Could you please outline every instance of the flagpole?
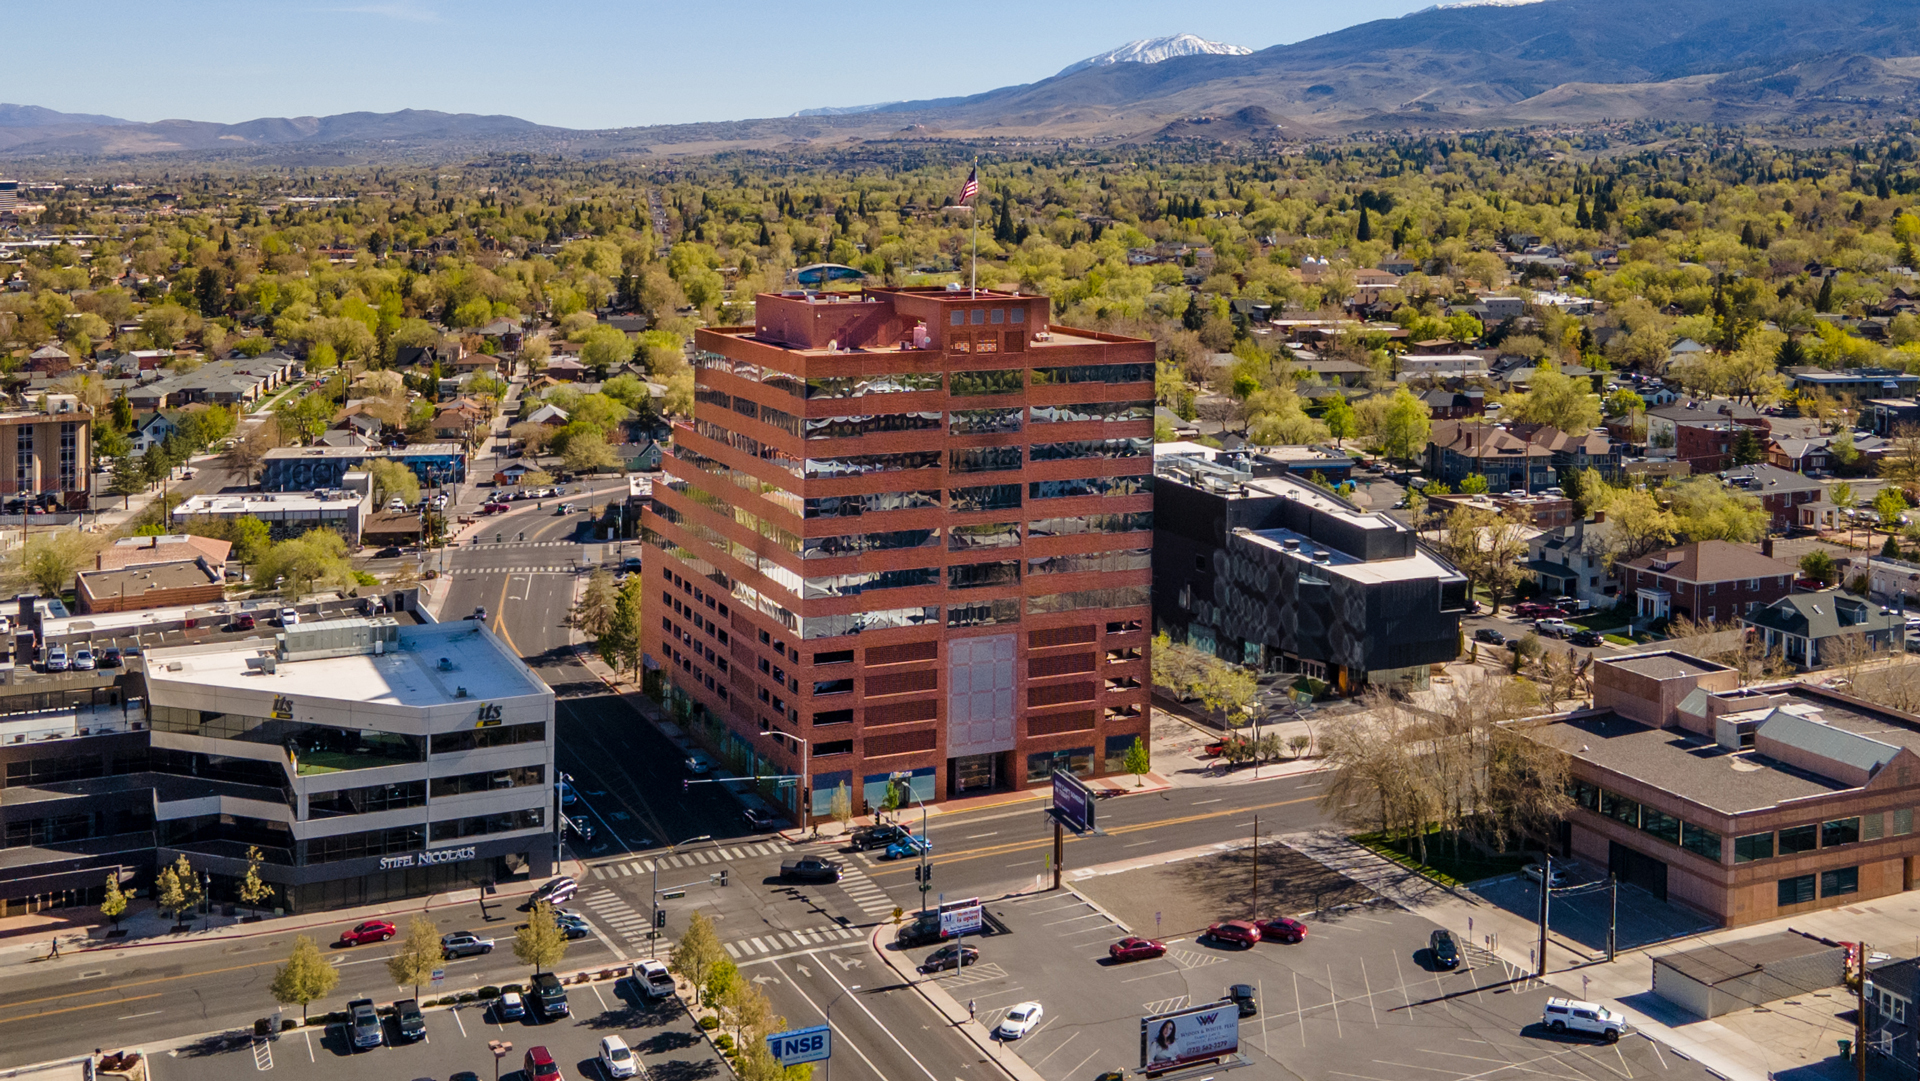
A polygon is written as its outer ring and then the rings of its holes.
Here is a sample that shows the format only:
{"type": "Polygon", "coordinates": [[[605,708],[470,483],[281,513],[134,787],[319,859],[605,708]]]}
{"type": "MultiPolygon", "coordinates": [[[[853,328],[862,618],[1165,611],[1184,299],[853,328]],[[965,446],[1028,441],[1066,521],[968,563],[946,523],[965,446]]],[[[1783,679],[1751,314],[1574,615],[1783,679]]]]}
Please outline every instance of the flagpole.
{"type": "MultiPolygon", "coordinates": [[[[975,197],[969,205],[970,213],[972,217],[972,253],[970,277],[970,299],[977,299],[978,224],[977,215],[977,192],[975,197]]],[[[977,176],[977,155],[973,163],[973,175],[977,176]]]]}

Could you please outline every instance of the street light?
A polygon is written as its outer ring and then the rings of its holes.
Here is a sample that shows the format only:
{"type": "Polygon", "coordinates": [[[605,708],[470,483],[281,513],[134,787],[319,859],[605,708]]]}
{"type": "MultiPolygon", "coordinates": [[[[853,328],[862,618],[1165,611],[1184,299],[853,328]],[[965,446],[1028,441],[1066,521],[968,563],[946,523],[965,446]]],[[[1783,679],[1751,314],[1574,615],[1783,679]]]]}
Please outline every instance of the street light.
{"type": "MultiPolygon", "coordinates": [[[[827,1027],[832,1030],[831,1010],[840,999],[853,992],[860,990],[862,985],[858,984],[853,984],[846,987],[841,993],[837,995],[829,1002],[824,1011],[827,1027]]],[[[823,1060],[823,1076],[822,1081],[830,1081],[830,1057],[823,1060]]]]}
{"type": "Polygon", "coordinates": [[[489,1050],[493,1053],[495,1060],[495,1081],[499,1080],[500,1061],[511,1052],[514,1047],[510,1041],[490,1040],[488,1044],[489,1050]]]}
{"type": "Polygon", "coordinates": [[[920,863],[919,889],[921,896],[921,912],[924,916],[927,910],[925,903],[927,895],[931,888],[928,861],[930,846],[928,842],[927,808],[924,802],[913,792],[910,772],[894,772],[889,774],[889,785],[906,780],[906,793],[913,802],[918,803],[923,814],[922,831],[920,835],[920,843],[915,846],[919,849],[920,863]]]}
{"type": "Polygon", "coordinates": [[[801,745],[802,753],[802,762],[798,787],[798,804],[800,812],[800,828],[803,833],[807,830],[811,816],[811,809],[809,805],[812,797],[810,767],[810,741],[796,735],[776,730],[770,733],[774,738],[785,738],[801,745]]]}
{"type": "MultiPolygon", "coordinates": [[[[652,915],[649,931],[649,958],[653,959],[656,954],[656,944],[660,934],[658,868],[661,860],[657,857],[651,861],[652,867],[651,893],[652,915]]],[[[679,847],[703,841],[713,841],[712,835],[698,835],[669,846],[665,851],[670,854],[676,852],[679,847]]]]}

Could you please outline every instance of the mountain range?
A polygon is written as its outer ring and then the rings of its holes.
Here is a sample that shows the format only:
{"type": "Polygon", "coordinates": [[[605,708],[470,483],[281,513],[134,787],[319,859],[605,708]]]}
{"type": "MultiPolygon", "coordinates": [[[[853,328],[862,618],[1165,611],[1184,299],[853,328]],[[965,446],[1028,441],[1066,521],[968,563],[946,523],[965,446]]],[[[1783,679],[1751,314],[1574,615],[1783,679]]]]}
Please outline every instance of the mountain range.
{"type": "Polygon", "coordinates": [[[508,151],[603,156],[928,139],[1061,139],[1114,142],[1165,138],[1257,142],[1354,132],[1657,118],[1691,122],[1747,123],[1825,116],[1898,117],[1920,107],[1920,0],[1859,0],[1843,4],[1788,0],[1486,0],[1444,5],[1246,54],[1196,38],[1176,46],[1134,43],[1032,83],[963,96],[768,119],[584,131],[547,127],[510,117],[416,111],[260,120],[230,126],[176,120],[142,124],[22,106],[0,106],[0,157],[121,157],[160,153],[350,160],[508,151]],[[1124,62],[1129,52],[1154,54],[1157,62],[1124,62]]]}

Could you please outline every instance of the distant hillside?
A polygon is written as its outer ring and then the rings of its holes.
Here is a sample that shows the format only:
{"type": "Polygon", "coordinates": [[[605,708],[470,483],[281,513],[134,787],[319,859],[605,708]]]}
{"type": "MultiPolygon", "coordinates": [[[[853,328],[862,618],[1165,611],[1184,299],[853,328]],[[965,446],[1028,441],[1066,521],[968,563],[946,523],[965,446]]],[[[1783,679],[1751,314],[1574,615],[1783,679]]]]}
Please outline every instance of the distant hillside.
{"type": "Polygon", "coordinates": [[[1434,8],[1240,56],[1208,43],[1138,42],[1037,82],[960,97],[844,109],[819,109],[783,118],[585,131],[545,127],[511,117],[421,112],[262,119],[235,126],[173,121],[142,125],[19,106],[0,106],[0,156],[117,157],[146,154],[245,155],[301,160],[452,157],[508,151],[599,157],[889,141],[998,139],[1271,141],[1342,132],[1654,118],[1729,123],[1838,115],[1896,117],[1920,112],[1920,0],[1860,0],[1843,4],[1788,0],[1485,0],[1434,8]]]}

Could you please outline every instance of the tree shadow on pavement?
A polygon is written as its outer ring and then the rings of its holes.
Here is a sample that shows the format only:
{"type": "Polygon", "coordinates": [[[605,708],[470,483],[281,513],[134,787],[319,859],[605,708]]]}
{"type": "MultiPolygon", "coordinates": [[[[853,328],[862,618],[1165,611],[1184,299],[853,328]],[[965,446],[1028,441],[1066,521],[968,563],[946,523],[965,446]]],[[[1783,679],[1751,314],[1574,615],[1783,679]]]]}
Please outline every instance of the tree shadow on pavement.
{"type": "Polygon", "coordinates": [[[711,1058],[697,1061],[678,1059],[648,1065],[648,1073],[651,1081],[702,1081],[722,1075],[722,1066],[718,1060],[711,1058]]]}
{"type": "Polygon", "coordinates": [[[1249,848],[1086,879],[1073,884],[1075,889],[1101,904],[1139,934],[1159,937],[1203,931],[1209,924],[1226,920],[1321,912],[1338,905],[1371,901],[1377,894],[1283,844],[1268,841],[1260,846],[1257,909],[1254,882],[1254,850],[1249,848]]]}
{"type": "Polygon", "coordinates": [[[208,1035],[176,1049],[177,1058],[207,1058],[225,1054],[250,1052],[252,1045],[252,1036],[250,1031],[238,1030],[208,1035]]]}

